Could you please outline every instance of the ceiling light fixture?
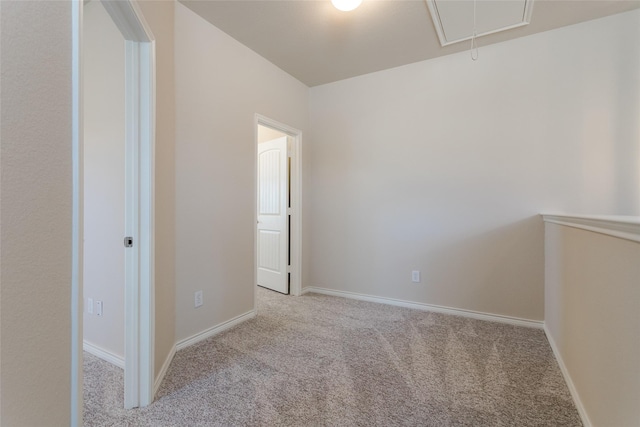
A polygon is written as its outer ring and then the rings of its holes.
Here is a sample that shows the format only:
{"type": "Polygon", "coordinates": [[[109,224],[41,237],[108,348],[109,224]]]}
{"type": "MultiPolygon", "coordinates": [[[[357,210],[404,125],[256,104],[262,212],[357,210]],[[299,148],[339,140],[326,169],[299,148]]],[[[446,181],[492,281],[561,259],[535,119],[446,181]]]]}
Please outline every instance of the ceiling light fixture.
{"type": "Polygon", "coordinates": [[[331,0],[333,6],[339,10],[347,12],[356,9],[362,2],[362,0],[331,0]]]}

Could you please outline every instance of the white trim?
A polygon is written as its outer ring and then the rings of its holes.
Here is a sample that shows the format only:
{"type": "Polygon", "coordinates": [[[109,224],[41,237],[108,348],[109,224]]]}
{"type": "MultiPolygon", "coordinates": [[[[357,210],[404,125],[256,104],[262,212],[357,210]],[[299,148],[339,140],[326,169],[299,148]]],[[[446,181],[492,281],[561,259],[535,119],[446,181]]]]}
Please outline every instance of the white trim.
{"type": "Polygon", "coordinates": [[[101,0],[102,4],[126,40],[136,42],[149,42],[155,39],[151,30],[139,6],[136,1],[108,0],[101,0]]]}
{"type": "Polygon", "coordinates": [[[235,317],[227,321],[184,339],[177,342],[172,348],[164,362],[160,371],[155,380],[153,390],[154,396],[157,393],[177,351],[182,350],[190,346],[214,336],[246,321],[252,319],[256,316],[256,310],[251,310],[251,311],[235,317]]]}
{"type": "Polygon", "coordinates": [[[154,369],[155,365],[154,354],[155,328],[155,244],[155,138],[155,42],[146,43],[139,43],[141,61],[139,62],[140,68],[140,128],[139,183],[140,189],[139,210],[139,240],[140,264],[139,289],[140,293],[139,320],[140,342],[139,347],[140,367],[146,369],[140,369],[139,405],[143,407],[152,403],[154,396],[154,369]]]}
{"type": "Polygon", "coordinates": [[[575,215],[548,213],[542,215],[544,222],[567,226],[594,232],[619,238],[636,242],[640,242],[640,216],[609,216],[587,215],[575,215]]]}
{"type": "Polygon", "coordinates": [[[176,353],[176,346],[174,345],[170,351],[162,366],[160,371],[156,377],[153,390],[154,398],[157,393],[168,371],[170,365],[176,353]]]}
{"type": "Polygon", "coordinates": [[[125,362],[124,358],[84,340],[83,343],[83,349],[84,351],[93,355],[124,370],[125,366],[125,362]]]}
{"type": "Polygon", "coordinates": [[[176,350],[179,351],[184,349],[199,342],[207,339],[231,328],[241,323],[254,318],[256,315],[256,310],[252,310],[243,314],[242,314],[220,324],[193,335],[185,339],[178,341],[175,346],[176,350]]]}
{"type": "Polygon", "coordinates": [[[118,1],[102,0],[103,5],[125,38],[126,60],[126,110],[126,208],[125,235],[134,237],[134,246],[126,251],[125,320],[125,409],[148,405],[153,401],[154,377],[154,206],[155,86],[155,48],[154,37],[136,1],[118,1]]]}
{"type": "Polygon", "coordinates": [[[304,295],[308,293],[312,292],[312,288],[310,287],[304,287],[301,292],[301,295],[304,295]]]}
{"type": "Polygon", "coordinates": [[[71,368],[70,423],[71,427],[78,427],[83,425],[83,356],[82,352],[83,330],[83,286],[82,282],[83,272],[83,120],[82,33],[83,2],[78,1],[72,1],[71,5],[72,37],[72,190],[73,194],[72,207],[72,258],[71,299],[71,368]]]}
{"type": "Polygon", "coordinates": [[[592,424],[581,400],[578,392],[573,382],[559,350],[551,334],[546,325],[544,325],[544,330],[545,334],[559,366],[574,402],[574,403],[582,421],[584,427],[591,427],[592,424]]]}
{"type": "Polygon", "coordinates": [[[396,306],[440,313],[459,316],[480,320],[510,324],[515,326],[519,326],[542,329],[544,322],[540,321],[487,313],[436,305],[389,298],[336,290],[318,287],[306,287],[303,292],[306,293],[310,292],[327,295],[347,298],[396,306]]]}
{"type": "MultiPolygon", "coordinates": [[[[258,146],[257,127],[261,125],[274,129],[292,137],[291,156],[291,229],[290,241],[291,261],[290,266],[291,272],[290,293],[295,296],[302,295],[302,132],[299,130],[259,114],[255,114],[254,127],[255,152],[254,157],[254,183],[257,183],[257,153],[258,146]]],[[[256,228],[254,226],[254,292],[257,293],[257,242],[256,228]]],[[[256,185],[254,204],[254,224],[257,224],[257,184],[256,185]]],[[[254,310],[257,298],[257,294],[254,297],[254,310]]]]}
{"type": "Polygon", "coordinates": [[[139,140],[140,112],[139,86],[140,64],[139,43],[126,40],[125,45],[125,67],[126,73],[125,84],[126,88],[125,111],[126,123],[125,156],[125,223],[124,236],[129,236],[133,238],[133,246],[125,249],[125,346],[124,403],[125,409],[130,409],[139,405],[140,358],[139,356],[140,334],[139,310],[141,302],[139,289],[140,285],[140,233],[139,228],[140,186],[138,185],[140,178],[139,140]]]}

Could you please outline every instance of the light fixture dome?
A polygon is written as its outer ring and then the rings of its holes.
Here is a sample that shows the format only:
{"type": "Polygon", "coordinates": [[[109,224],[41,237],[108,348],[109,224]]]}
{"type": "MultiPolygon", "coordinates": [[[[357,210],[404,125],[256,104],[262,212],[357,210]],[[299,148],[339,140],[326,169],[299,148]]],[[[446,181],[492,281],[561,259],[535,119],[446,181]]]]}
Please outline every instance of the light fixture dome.
{"type": "Polygon", "coordinates": [[[362,0],[331,0],[333,6],[342,11],[350,11],[356,9],[362,2],[362,0]]]}

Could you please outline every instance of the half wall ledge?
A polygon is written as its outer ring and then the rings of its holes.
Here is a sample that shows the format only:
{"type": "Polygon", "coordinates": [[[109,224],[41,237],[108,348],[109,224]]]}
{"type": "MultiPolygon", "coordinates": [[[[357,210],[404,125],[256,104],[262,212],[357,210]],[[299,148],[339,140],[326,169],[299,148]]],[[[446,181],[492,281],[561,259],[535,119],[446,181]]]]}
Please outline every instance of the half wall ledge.
{"type": "Polygon", "coordinates": [[[576,215],[556,213],[542,213],[541,215],[545,223],[552,223],[571,227],[590,231],[640,243],[640,216],[604,215],[576,215]]]}

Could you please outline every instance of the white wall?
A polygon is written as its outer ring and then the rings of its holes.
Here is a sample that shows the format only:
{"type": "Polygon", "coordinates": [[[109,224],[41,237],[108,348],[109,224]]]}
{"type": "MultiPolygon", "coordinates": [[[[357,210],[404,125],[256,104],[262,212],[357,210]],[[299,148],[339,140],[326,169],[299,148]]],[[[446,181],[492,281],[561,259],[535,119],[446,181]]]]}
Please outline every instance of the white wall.
{"type": "Polygon", "coordinates": [[[176,115],[176,339],[181,340],[254,309],[254,246],[256,182],[255,112],[303,131],[303,153],[308,119],[308,88],[304,85],[216,28],[179,3],[176,3],[175,37],[176,115]],[[194,309],[194,293],[197,289],[204,291],[204,306],[194,309]]]}
{"type": "Polygon", "coordinates": [[[71,3],[43,1],[1,1],[0,6],[1,23],[0,28],[1,51],[0,66],[1,100],[0,117],[0,287],[2,320],[0,326],[1,347],[0,384],[1,403],[0,424],[4,426],[64,426],[70,423],[71,294],[72,138],[71,105],[71,3]]]}
{"type": "Polygon", "coordinates": [[[607,214],[637,214],[640,210],[639,120],[640,112],[640,11],[627,13],[481,48],[478,62],[471,61],[468,51],[310,89],[311,182],[305,195],[311,199],[312,223],[305,236],[312,261],[306,286],[315,286],[542,321],[544,313],[544,288],[543,226],[537,214],[544,210],[607,214]],[[422,270],[422,284],[411,284],[411,270],[422,270]]]}
{"type": "Polygon", "coordinates": [[[640,371],[637,364],[640,359],[640,334],[637,329],[640,322],[640,243],[555,224],[546,224],[546,242],[545,325],[579,397],[579,403],[593,426],[636,426],[640,420],[640,371]]]}
{"type": "Polygon", "coordinates": [[[83,13],[84,119],[84,246],[83,291],[85,306],[83,321],[83,334],[86,341],[120,358],[124,358],[124,249],[123,245],[125,208],[125,51],[124,38],[100,2],[94,1],[85,5],[83,13]],[[88,298],[103,301],[103,315],[88,314],[88,298]]]}

